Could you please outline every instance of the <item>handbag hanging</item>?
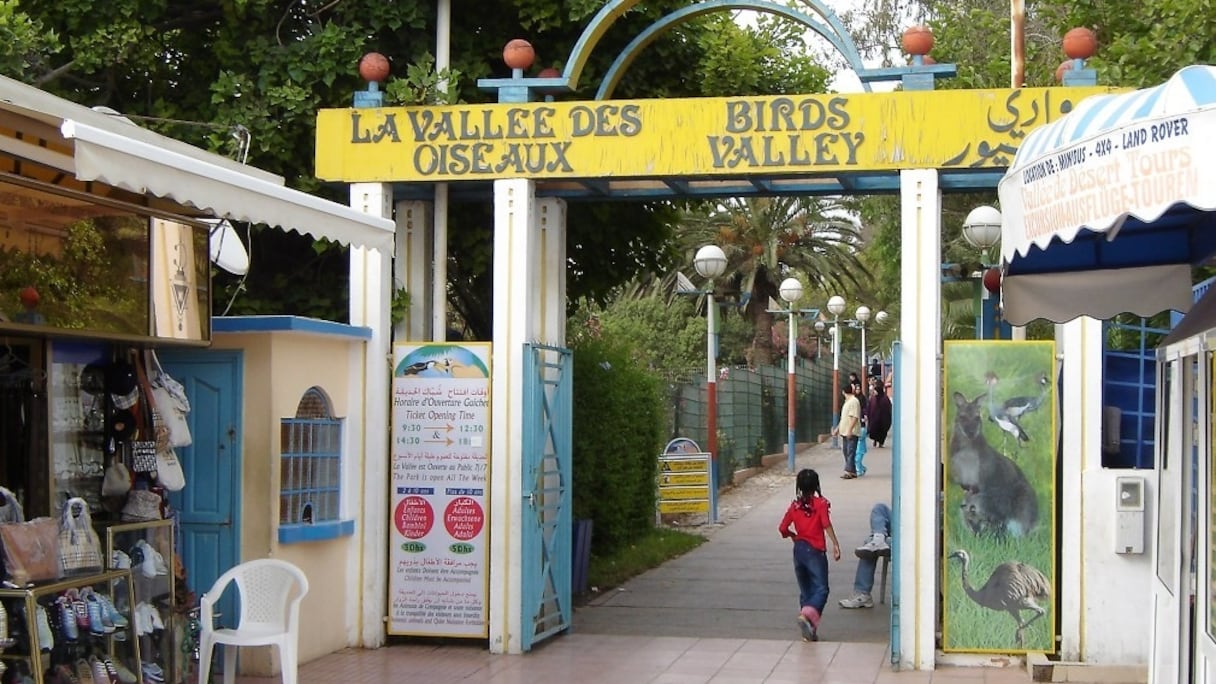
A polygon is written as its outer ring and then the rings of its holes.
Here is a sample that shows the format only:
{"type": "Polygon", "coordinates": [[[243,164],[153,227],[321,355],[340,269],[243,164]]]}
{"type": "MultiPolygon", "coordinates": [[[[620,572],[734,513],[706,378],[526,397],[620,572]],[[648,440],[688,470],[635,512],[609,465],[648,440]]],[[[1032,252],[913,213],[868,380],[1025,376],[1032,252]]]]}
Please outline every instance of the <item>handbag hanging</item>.
{"type": "Polygon", "coordinates": [[[80,497],[72,497],[65,504],[59,521],[58,540],[60,565],[65,574],[74,574],[100,571],[103,565],[100,541],[93,528],[87,502],[80,497]]]}
{"type": "Polygon", "coordinates": [[[137,364],[137,373],[140,385],[144,395],[143,400],[147,405],[147,411],[151,417],[155,436],[154,442],[155,446],[154,455],[155,466],[152,472],[156,473],[158,482],[170,491],[179,491],[185,487],[185,478],[183,469],[170,442],[168,427],[164,424],[143,364],[137,364]]]}
{"type": "Polygon", "coordinates": [[[116,455],[111,458],[111,462],[105,469],[101,489],[101,496],[112,497],[125,495],[132,488],[132,475],[123,461],[116,455]]]}
{"type": "Polygon", "coordinates": [[[147,364],[150,377],[149,381],[156,406],[169,431],[169,440],[172,447],[185,447],[192,445],[192,437],[186,415],[192,410],[183,385],[165,372],[154,350],[147,350],[147,364]]]}
{"type": "Polygon", "coordinates": [[[120,515],[123,521],[142,521],[159,520],[163,518],[162,504],[163,500],[159,493],[145,489],[134,489],[128,493],[126,502],[120,515]]]}
{"type": "Polygon", "coordinates": [[[0,487],[0,523],[21,522],[25,521],[24,511],[19,501],[12,491],[4,487],[0,487]]]}

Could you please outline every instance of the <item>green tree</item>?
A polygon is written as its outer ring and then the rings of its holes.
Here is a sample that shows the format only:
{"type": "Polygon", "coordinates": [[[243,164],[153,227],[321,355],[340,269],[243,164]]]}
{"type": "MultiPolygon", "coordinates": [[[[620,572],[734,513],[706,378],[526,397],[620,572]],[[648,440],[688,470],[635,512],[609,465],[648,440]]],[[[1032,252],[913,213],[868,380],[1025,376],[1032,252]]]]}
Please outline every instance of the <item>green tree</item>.
{"type": "MultiPolygon", "coordinates": [[[[316,110],[350,105],[353,91],[363,88],[355,69],[361,55],[374,49],[389,57],[394,73],[409,79],[411,66],[434,63],[435,1],[300,3],[290,0],[243,0],[237,3],[118,0],[100,5],[80,0],[30,0],[19,5],[29,19],[11,50],[34,57],[0,62],[6,74],[32,82],[82,104],[108,106],[166,134],[229,155],[247,157],[250,164],[284,175],[291,186],[344,202],[343,189],[323,185],[312,175],[316,110]]],[[[754,29],[744,29],[719,12],[676,27],[651,44],[617,88],[616,97],[673,97],[809,90],[828,79],[802,52],[789,23],[760,22],[754,29]]],[[[456,97],[472,103],[488,97],[475,86],[478,78],[509,76],[500,51],[509,38],[526,37],[540,54],[533,71],[561,64],[602,2],[598,0],[483,2],[476,12],[454,12],[451,33],[451,72],[461,75],[456,97]]],[[[638,274],[664,271],[673,261],[670,241],[677,212],[667,203],[634,204],[572,205],[569,220],[570,298],[603,301],[618,286],[638,274]]],[[[345,318],[346,259],[339,247],[276,230],[254,231],[251,274],[245,279],[217,276],[217,303],[238,295],[230,311],[293,313],[345,318]]],[[[490,209],[486,203],[455,199],[450,214],[449,288],[453,307],[476,338],[490,337],[490,209]]],[[[608,30],[584,70],[583,87],[593,88],[620,50],[649,23],[687,3],[679,0],[640,3],[608,30]]]]}
{"type": "Polygon", "coordinates": [[[681,239],[691,254],[701,245],[716,244],[727,254],[728,267],[720,281],[730,283],[725,294],[738,294],[744,305],[743,313],[752,326],[753,336],[747,359],[750,364],[769,364],[774,358],[773,314],[769,310],[769,299],[784,304],[777,289],[781,280],[794,276],[816,289],[846,288],[854,292],[865,278],[866,270],[857,255],[861,234],[843,206],[829,199],[798,196],[733,199],[687,214],[682,224],[681,239]]]}

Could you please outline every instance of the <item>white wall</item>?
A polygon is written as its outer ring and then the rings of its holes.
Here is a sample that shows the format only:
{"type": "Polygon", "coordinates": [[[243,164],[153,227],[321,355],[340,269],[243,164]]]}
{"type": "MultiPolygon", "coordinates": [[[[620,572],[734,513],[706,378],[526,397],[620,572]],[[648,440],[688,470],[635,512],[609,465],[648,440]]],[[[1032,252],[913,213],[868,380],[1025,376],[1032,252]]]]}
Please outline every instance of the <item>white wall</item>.
{"type": "Polygon", "coordinates": [[[1082,580],[1082,661],[1093,665],[1144,665],[1148,662],[1152,621],[1151,562],[1152,531],[1155,527],[1156,493],[1156,470],[1088,469],[1083,475],[1084,521],[1082,527],[1084,570],[1082,580]],[[1116,477],[1139,476],[1145,479],[1145,552],[1141,554],[1120,554],[1115,552],[1115,531],[1116,477]]]}

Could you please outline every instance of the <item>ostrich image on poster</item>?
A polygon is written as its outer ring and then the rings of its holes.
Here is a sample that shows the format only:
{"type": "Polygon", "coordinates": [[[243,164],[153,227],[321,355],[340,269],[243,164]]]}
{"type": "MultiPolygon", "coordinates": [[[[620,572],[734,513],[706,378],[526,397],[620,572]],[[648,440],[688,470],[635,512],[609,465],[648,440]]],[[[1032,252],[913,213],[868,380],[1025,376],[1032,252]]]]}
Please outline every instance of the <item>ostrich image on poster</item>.
{"type": "Polygon", "coordinates": [[[1055,513],[1057,406],[1057,373],[1054,342],[996,341],[946,341],[943,419],[944,491],[942,566],[942,650],[949,652],[1019,653],[1031,651],[1052,653],[1055,649],[1054,628],[1056,620],[1055,513]]]}

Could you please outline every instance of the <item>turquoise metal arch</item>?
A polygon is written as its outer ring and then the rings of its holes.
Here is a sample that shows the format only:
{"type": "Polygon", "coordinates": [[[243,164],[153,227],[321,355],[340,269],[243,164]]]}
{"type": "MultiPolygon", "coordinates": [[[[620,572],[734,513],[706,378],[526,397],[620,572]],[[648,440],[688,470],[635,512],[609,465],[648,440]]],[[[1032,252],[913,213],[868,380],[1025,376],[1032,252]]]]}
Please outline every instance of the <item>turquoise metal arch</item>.
{"type": "MultiPolygon", "coordinates": [[[[604,93],[610,94],[623,72],[643,49],[666,29],[696,16],[710,12],[737,9],[748,9],[783,16],[807,26],[828,40],[846,59],[855,72],[861,73],[865,70],[855,45],[843,25],[831,10],[817,0],[804,0],[808,5],[827,22],[827,26],[806,14],[767,0],[704,0],[669,15],[650,27],[627,46],[618,57],[605,80],[611,87],[601,86],[597,99],[602,99],[604,93]]],[[[575,90],[591,53],[613,23],[643,0],[610,0],[593,18],[575,45],[559,80],[571,90],[575,90]]],[[[869,91],[869,84],[863,79],[863,86],[869,91]]]]}
{"type": "MultiPolygon", "coordinates": [[[[644,49],[668,29],[703,15],[726,10],[747,9],[781,16],[802,24],[822,36],[840,53],[845,57],[854,71],[861,73],[864,69],[860,56],[850,36],[833,13],[812,0],[809,4],[828,21],[827,25],[800,11],[765,0],[709,0],[694,4],[671,13],[652,24],[625,47],[608,70],[594,99],[601,100],[610,98],[627,70],[644,49]]],[[[869,93],[871,85],[863,80],[862,87],[869,93]]]]}

